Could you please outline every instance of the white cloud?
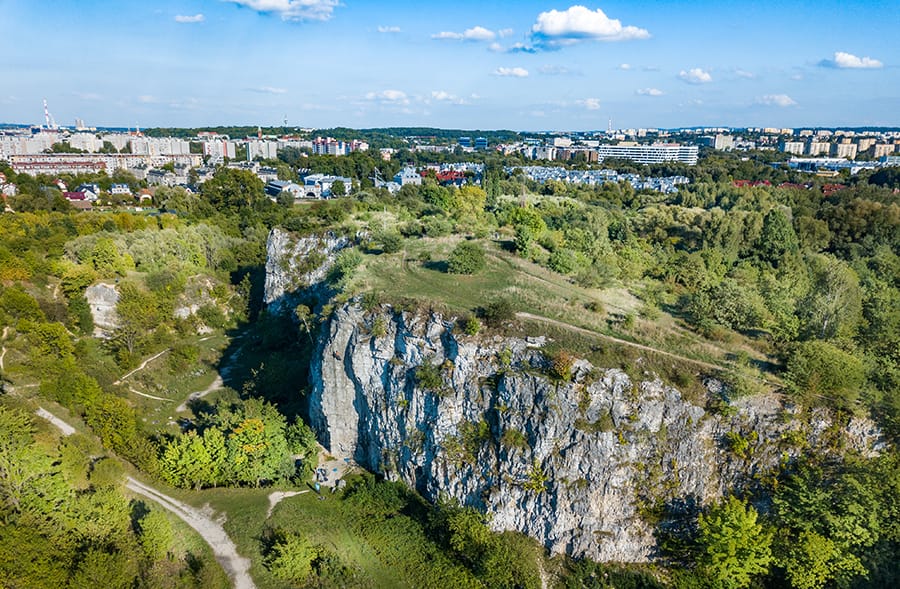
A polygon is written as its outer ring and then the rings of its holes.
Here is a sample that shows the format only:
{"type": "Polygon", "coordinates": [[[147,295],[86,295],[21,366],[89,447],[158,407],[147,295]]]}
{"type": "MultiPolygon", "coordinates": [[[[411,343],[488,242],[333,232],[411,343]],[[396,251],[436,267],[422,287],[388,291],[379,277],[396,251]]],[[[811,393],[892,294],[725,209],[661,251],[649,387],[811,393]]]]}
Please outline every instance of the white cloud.
{"type": "Polygon", "coordinates": [[[515,32],[512,28],[503,28],[505,29],[501,29],[496,33],[502,38],[504,38],[510,36],[515,32]]]}
{"type": "Polygon", "coordinates": [[[443,40],[487,41],[492,41],[498,34],[481,26],[476,26],[466,30],[462,33],[446,31],[440,32],[432,35],[432,39],[443,40]]]}
{"type": "Polygon", "coordinates": [[[204,21],[205,19],[204,15],[201,13],[193,15],[175,15],[174,20],[178,23],[199,23],[204,21]]]}
{"type": "Polygon", "coordinates": [[[404,105],[408,105],[410,101],[405,92],[399,90],[390,89],[379,92],[370,92],[365,95],[366,100],[375,101],[387,104],[404,105]]]}
{"type": "Polygon", "coordinates": [[[503,52],[504,50],[503,46],[499,43],[498,42],[494,42],[489,45],[488,49],[491,51],[496,52],[503,52]]]}
{"type": "Polygon", "coordinates": [[[261,86],[263,87],[251,88],[247,89],[253,92],[269,94],[283,94],[288,93],[286,89],[282,88],[267,86],[261,86]]]}
{"type": "Polygon", "coordinates": [[[396,26],[378,26],[376,30],[380,33],[400,33],[401,31],[400,27],[396,26]]]}
{"type": "Polygon", "coordinates": [[[679,78],[688,83],[695,84],[700,84],[712,82],[712,76],[706,71],[700,68],[693,68],[687,71],[683,70],[679,73],[679,78]]]}
{"type": "Polygon", "coordinates": [[[538,69],[540,74],[547,75],[568,75],[575,73],[571,69],[565,66],[555,65],[545,65],[538,69]]]}
{"type": "Polygon", "coordinates": [[[625,26],[617,19],[611,19],[600,9],[592,11],[584,6],[574,5],[564,11],[552,10],[540,13],[531,31],[532,39],[535,46],[551,49],[574,44],[583,40],[604,41],[620,41],[649,38],[650,34],[647,30],[633,26],[625,26]]]}
{"type": "Polygon", "coordinates": [[[796,81],[800,81],[804,79],[804,76],[801,74],[795,74],[791,76],[790,79],[796,81]]]}
{"type": "Polygon", "coordinates": [[[748,79],[753,79],[757,76],[754,73],[740,69],[739,68],[734,70],[735,75],[741,78],[748,79]]]}
{"type": "Polygon", "coordinates": [[[504,77],[517,77],[521,78],[528,77],[529,73],[526,69],[519,67],[498,67],[493,73],[493,75],[504,77]]]}
{"type": "Polygon", "coordinates": [[[623,63],[618,66],[618,69],[626,71],[633,69],[631,65],[627,63],[623,63]]]}
{"type": "Polygon", "coordinates": [[[458,105],[466,104],[465,100],[451,93],[441,90],[436,91],[431,91],[431,100],[439,102],[446,102],[458,105]]]}
{"type": "Polygon", "coordinates": [[[797,104],[791,97],[785,94],[771,94],[759,97],[756,101],[759,104],[769,106],[786,107],[793,106],[797,104]]]}
{"type": "Polygon", "coordinates": [[[883,63],[876,59],[869,57],[861,57],[845,52],[835,52],[832,59],[821,60],[820,65],[824,67],[828,67],[840,69],[877,69],[883,67],[883,63]]]}
{"type": "Polygon", "coordinates": [[[644,88],[636,90],[636,94],[642,96],[649,96],[654,97],[663,96],[664,92],[656,88],[644,88]]]}
{"type": "Polygon", "coordinates": [[[137,97],[138,102],[145,104],[152,104],[158,102],[157,98],[151,95],[141,95],[137,97]]]}
{"type": "Polygon", "coordinates": [[[279,14],[284,21],[318,20],[323,21],[330,19],[335,7],[339,5],[339,0],[224,0],[259,12],[279,14]]]}
{"type": "Polygon", "coordinates": [[[600,99],[598,98],[585,98],[587,99],[577,100],[576,103],[582,106],[588,110],[598,110],[601,108],[600,99]]]}

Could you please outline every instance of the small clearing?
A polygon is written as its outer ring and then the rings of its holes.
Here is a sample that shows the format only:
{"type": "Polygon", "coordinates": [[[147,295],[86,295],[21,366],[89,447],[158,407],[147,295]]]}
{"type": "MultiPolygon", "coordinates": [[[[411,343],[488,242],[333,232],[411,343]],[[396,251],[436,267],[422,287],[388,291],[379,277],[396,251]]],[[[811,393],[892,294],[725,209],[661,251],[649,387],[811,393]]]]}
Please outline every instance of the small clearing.
{"type": "Polygon", "coordinates": [[[192,392],[176,409],[177,412],[187,412],[189,403],[202,398],[214,391],[224,387],[224,382],[221,374],[217,374],[214,380],[207,388],[202,391],[192,392]]]}

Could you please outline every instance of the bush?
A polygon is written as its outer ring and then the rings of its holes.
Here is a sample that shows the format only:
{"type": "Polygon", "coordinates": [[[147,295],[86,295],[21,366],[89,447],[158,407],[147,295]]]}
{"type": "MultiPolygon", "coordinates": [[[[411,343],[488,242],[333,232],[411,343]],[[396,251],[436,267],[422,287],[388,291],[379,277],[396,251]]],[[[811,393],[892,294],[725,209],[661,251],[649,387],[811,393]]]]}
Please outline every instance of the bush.
{"type": "Polygon", "coordinates": [[[375,235],[375,242],[379,245],[382,252],[389,254],[399,252],[402,248],[404,240],[403,236],[399,233],[395,232],[383,232],[375,235]]]}
{"type": "Polygon", "coordinates": [[[511,302],[506,299],[499,299],[490,303],[483,309],[482,314],[485,321],[491,326],[496,327],[514,320],[515,318],[515,310],[511,302]]]}
{"type": "Polygon", "coordinates": [[[501,438],[501,445],[509,449],[517,448],[521,449],[525,449],[528,445],[526,436],[520,431],[516,429],[508,429],[503,434],[501,438]]]}
{"type": "Polygon", "coordinates": [[[476,336],[480,332],[481,326],[481,322],[475,316],[469,316],[464,318],[460,321],[460,325],[463,331],[467,335],[472,336],[476,336]]]}
{"type": "Polygon", "coordinates": [[[415,369],[415,379],[418,386],[422,389],[427,391],[438,392],[443,386],[443,380],[440,367],[435,365],[428,361],[426,361],[415,369]]]}
{"type": "Polygon", "coordinates": [[[560,350],[554,354],[550,359],[549,375],[555,380],[566,382],[570,380],[572,376],[571,371],[575,358],[572,354],[564,350],[560,350]]]}
{"type": "Polygon", "coordinates": [[[449,273],[458,274],[474,274],[483,270],[486,265],[485,254],[483,249],[477,242],[465,241],[457,245],[451,253],[448,259],[448,265],[447,269],[449,273]]]}

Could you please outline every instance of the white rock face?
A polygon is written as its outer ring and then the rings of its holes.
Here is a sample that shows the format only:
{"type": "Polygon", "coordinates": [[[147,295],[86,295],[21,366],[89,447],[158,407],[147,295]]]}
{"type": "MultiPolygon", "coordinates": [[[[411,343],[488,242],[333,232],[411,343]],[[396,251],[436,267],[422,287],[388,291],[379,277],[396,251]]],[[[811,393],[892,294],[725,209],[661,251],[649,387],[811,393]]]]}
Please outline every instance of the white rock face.
{"type": "Polygon", "coordinates": [[[86,288],[84,296],[89,305],[93,320],[95,337],[108,337],[111,332],[118,328],[118,317],[116,311],[116,305],[120,296],[114,284],[98,283],[86,288]]]}
{"type": "MultiPolygon", "coordinates": [[[[731,418],[712,414],[651,375],[636,383],[620,369],[596,370],[584,360],[574,364],[574,383],[554,384],[543,374],[544,356],[522,339],[470,337],[453,332],[452,323],[437,315],[427,317],[385,309],[368,314],[353,304],[340,307],[324,326],[311,366],[310,417],[322,443],[337,457],[352,457],[359,463],[390,478],[401,479],[434,501],[443,494],[491,513],[495,530],[518,530],[538,539],[552,551],[604,561],[637,562],[652,560],[657,550],[652,526],[641,518],[641,509],[665,502],[703,504],[733,489],[754,484],[754,476],[776,467],[783,454],[795,455],[801,451],[784,442],[787,431],[801,430],[811,451],[827,452],[829,417],[817,414],[811,427],[791,418],[775,395],[736,402],[737,412],[731,418]],[[443,385],[441,392],[423,391],[416,385],[415,368],[426,362],[442,366],[443,385]],[[740,456],[726,446],[725,433],[733,431],[748,441],[749,451],[740,456]],[[387,328],[383,338],[368,335],[377,316],[387,328]],[[505,368],[499,359],[502,351],[509,350],[512,363],[505,368]],[[472,434],[483,420],[488,435],[472,434]],[[545,480],[544,492],[537,492],[541,478],[545,480]]],[[[878,442],[878,432],[869,423],[855,422],[846,434],[852,447],[870,451],[878,442]]]]}
{"type": "Polygon", "coordinates": [[[289,303],[292,294],[323,282],[338,252],[351,245],[351,239],[330,234],[297,238],[289,232],[276,228],[270,232],[267,242],[266,274],[264,292],[264,302],[272,312],[278,312],[289,303]]]}

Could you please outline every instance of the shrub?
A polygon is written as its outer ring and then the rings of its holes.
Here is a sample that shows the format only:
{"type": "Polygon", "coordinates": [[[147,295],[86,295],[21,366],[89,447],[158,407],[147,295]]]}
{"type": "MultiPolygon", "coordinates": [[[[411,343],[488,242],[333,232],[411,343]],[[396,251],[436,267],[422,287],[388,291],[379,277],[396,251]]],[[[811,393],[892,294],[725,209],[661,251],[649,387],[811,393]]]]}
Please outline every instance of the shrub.
{"type": "Polygon", "coordinates": [[[443,380],[440,367],[435,365],[428,361],[426,361],[415,369],[415,379],[417,384],[421,389],[434,392],[438,392],[443,386],[443,380]]]}
{"type": "Polygon", "coordinates": [[[571,371],[575,358],[572,354],[564,350],[560,350],[554,354],[550,359],[549,375],[555,380],[562,381],[569,381],[572,376],[571,371]]]}
{"type": "Polygon", "coordinates": [[[471,336],[476,336],[479,332],[481,328],[481,323],[476,317],[472,316],[468,316],[461,320],[461,326],[465,334],[471,336]]]}
{"type": "Polygon", "coordinates": [[[382,252],[389,254],[399,252],[402,248],[404,239],[402,235],[396,232],[389,231],[380,233],[375,236],[375,242],[379,245],[382,252]]]}
{"type": "Polygon", "coordinates": [[[483,309],[482,314],[485,321],[491,326],[496,327],[514,320],[515,318],[515,310],[511,302],[506,299],[499,299],[490,303],[483,309]]]}
{"type": "Polygon", "coordinates": [[[503,434],[501,438],[501,444],[505,447],[509,449],[517,448],[521,449],[525,449],[528,445],[526,436],[521,431],[514,429],[508,429],[503,434]]]}
{"type": "Polygon", "coordinates": [[[447,269],[449,273],[458,274],[474,274],[480,272],[485,268],[486,264],[485,256],[483,248],[475,242],[466,241],[459,244],[454,248],[449,257],[447,269]]]}

